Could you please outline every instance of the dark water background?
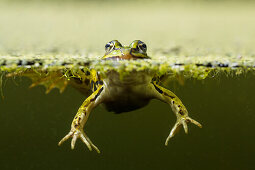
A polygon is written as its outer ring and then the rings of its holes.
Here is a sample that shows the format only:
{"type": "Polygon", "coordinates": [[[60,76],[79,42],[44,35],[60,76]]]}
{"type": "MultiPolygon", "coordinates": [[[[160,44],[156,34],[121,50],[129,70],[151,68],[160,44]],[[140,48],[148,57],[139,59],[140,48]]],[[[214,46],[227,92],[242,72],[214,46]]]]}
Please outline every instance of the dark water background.
{"type": "Polygon", "coordinates": [[[94,143],[98,146],[102,153],[90,152],[79,139],[74,150],[70,150],[70,140],[64,143],[62,147],[57,146],[58,141],[69,131],[71,122],[78,108],[85,98],[81,93],[70,87],[61,95],[56,89],[46,96],[43,87],[28,88],[30,80],[25,78],[7,81],[3,89],[5,98],[0,101],[0,169],[84,169],[88,170],[93,169],[185,169],[254,169],[255,148],[254,144],[255,140],[255,92],[254,87],[255,77],[251,74],[246,74],[238,77],[229,77],[221,75],[216,78],[209,78],[203,81],[187,80],[183,87],[175,83],[168,87],[178,95],[189,110],[190,116],[204,125],[202,129],[189,125],[189,134],[185,136],[183,129],[170,141],[168,147],[164,146],[165,140],[176,119],[173,113],[168,105],[155,100],[144,108],[124,114],[117,115],[107,112],[101,107],[96,108],[92,113],[85,127],[85,131],[94,143]]]}

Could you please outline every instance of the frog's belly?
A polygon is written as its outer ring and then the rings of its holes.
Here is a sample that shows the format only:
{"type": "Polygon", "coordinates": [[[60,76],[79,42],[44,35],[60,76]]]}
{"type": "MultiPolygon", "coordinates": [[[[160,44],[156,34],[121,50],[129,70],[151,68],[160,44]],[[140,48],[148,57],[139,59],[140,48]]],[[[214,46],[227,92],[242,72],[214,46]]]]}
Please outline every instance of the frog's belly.
{"type": "MultiPolygon", "coordinates": [[[[143,91],[139,91],[139,92],[130,87],[120,88],[122,87],[118,87],[110,89],[109,94],[108,92],[109,95],[103,104],[104,107],[109,111],[111,111],[117,113],[127,112],[141,108],[148,104],[151,98],[145,94],[141,93],[143,91]]],[[[140,89],[143,90],[145,89],[140,89]]]]}
{"type": "MultiPolygon", "coordinates": [[[[106,78],[101,79],[104,83],[105,87],[104,89],[105,93],[101,93],[100,97],[98,97],[102,99],[102,105],[109,111],[117,113],[127,112],[138,109],[147,105],[152,98],[153,98],[151,86],[152,75],[146,72],[137,72],[135,71],[125,76],[120,78],[119,74],[113,70],[107,74],[106,78]]],[[[88,89],[88,83],[82,82],[78,79],[72,78],[71,85],[77,89],[84,94],[88,95],[89,90],[88,89]]]]}
{"type": "Polygon", "coordinates": [[[129,77],[125,77],[124,81],[119,79],[113,74],[107,77],[109,78],[103,81],[106,83],[107,89],[105,99],[103,103],[104,107],[109,111],[111,111],[117,113],[127,112],[143,107],[148,104],[151,99],[152,99],[150,85],[151,77],[146,75],[146,74],[141,73],[141,74],[136,73],[136,74],[129,77]]]}

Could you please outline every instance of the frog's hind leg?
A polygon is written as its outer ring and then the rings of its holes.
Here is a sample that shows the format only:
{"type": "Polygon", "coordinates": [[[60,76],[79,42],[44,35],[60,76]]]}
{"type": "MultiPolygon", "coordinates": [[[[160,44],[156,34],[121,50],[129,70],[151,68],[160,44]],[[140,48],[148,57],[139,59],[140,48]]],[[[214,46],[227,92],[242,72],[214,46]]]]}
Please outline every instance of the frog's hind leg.
{"type": "Polygon", "coordinates": [[[68,80],[64,77],[62,73],[57,71],[55,72],[40,71],[36,71],[31,69],[27,69],[27,70],[15,72],[7,74],[7,77],[14,77],[21,76],[30,78],[32,81],[32,85],[31,83],[30,88],[40,85],[43,85],[46,89],[46,94],[50,92],[53,88],[58,88],[61,94],[64,91],[68,84],[68,80]]]}
{"type": "Polygon", "coordinates": [[[54,88],[58,88],[61,94],[63,92],[68,84],[68,80],[64,77],[61,75],[54,74],[56,75],[52,75],[36,79],[37,80],[33,80],[33,82],[30,86],[30,88],[32,88],[38,85],[42,85],[45,86],[46,90],[45,94],[46,93],[47,94],[54,88]]]}
{"type": "Polygon", "coordinates": [[[104,85],[100,85],[96,88],[98,89],[92,93],[83,103],[78,110],[78,111],[72,122],[70,132],[60,141],[58,145],[60,145],[67,140],[67,139],[72,138],[71,144],[71,148],[74,149],[77,138],[79,138],[86,144],[90,151],[91,151],[93,147],[98,153],[100,153],[99,149],[94,145],[88,137],[83,130],[83,128],[87,120],[92,109],[94,108],[102,102],[104,93],[105,93],[105,87],[104,85]]]}
{"type": "Polygon", "coordinates": [[[202,125],[201,124],[188,116],[188,112],[186,108],[182,103],[180,99],[172,92],[156,84],[156,81],[155,81],[151,83],[151,87],[153,90],[153,96],[158,99],[170,105],[174,113],[176,114],[177,120],[169,135],[166,140],[165,145],[168,145],[168,141],[174,136],[181,125],[183,126],[185,133],[188,133],[188,128],[187,123],[191,122],[192,123],[200,127],[201,129],[202,125]]]}

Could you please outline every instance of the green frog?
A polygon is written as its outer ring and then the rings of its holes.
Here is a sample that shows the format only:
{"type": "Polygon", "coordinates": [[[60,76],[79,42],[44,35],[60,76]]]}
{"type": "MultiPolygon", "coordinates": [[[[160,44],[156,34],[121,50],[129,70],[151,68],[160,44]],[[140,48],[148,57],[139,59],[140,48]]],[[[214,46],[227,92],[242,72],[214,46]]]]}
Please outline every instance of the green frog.
{"type": "MultiPolygon", "coordinates": [[[[121,77],[116,71],[110,71],[105,74],[107,75],[103,77],[95,70],[86,71],[86,74],[89,78],[89,83],[91,87],[92,93],[83,103],[78,110],[72,122],[70,132],[57,144],[60,145],[71,137],[71,148],[74,149],[77,139],[80,138],[86,145],[90,151],[94,148],[99,154],[100,151],[92,142],[86,134],[83,129],[87,121],[90,114],[94,108],[101,104],[109,111],[120,113],[127,112],[146,106],[151,99],[157,99],[170,105],[177,118],[177,120],[166,140],[165,145],[168,145],[168,141],[175,135],[179,127],[183,126],[185,133],[188,133],[188,128],[187,123],[190,122],[202,128],[201,124],[188,116],[188,111],[181,101],[174,93],[167,89],[160,86],[158,81],[158,77],[144,72],[139,72],[137,71],[131,74],[121,77]]],[[[151,59],[147,54],[147,47],[145,43],[139,40],[135,40],[128,46],[122,46],[120,42],[114,39],[105,45],[105,54],[102,58],[102,60],[113,60],[117,62],[121,60],[138,60],[151,59]]],[[[82,84],[76,87],[81,87],[83,82],[80,83],[82,84]]]]}

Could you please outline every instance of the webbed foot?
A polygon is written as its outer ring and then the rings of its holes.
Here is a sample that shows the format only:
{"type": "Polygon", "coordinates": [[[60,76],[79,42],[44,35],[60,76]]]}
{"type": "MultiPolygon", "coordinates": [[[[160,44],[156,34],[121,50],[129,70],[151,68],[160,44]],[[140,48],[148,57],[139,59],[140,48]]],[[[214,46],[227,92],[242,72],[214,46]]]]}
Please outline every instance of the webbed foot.
{"type": "Polygon", "coordinates": [[[99,154],[100,152],[100,151],[92,142],[82,129],[81,130],[73,128],[72,128],[70,132],[63,138],[61,140],[58,144],[59,146],[64,142],[70,138],[72,138],[71,145],[71,149],[74,149],[76,141],[77,141],[77,138],[80,138],[81,139],[83,143],[85,143],[89,150],[92,151],[92,148],[96,150],[99,154]]]}
{"type": "Polygon", "coordinates": [[[184,116],[177,117],[177,120],[169,135],[166,140],[165,145],[167,146],[170,139],[175,135],[177,131],[180,127],[180,125],[182,125],[186,134],[188,133],[188,128],[187,123],[191,122],[192,123],[196,125],[201,128],[202,128],[202,125],[198,122],[186,115],[184,116]]]}

